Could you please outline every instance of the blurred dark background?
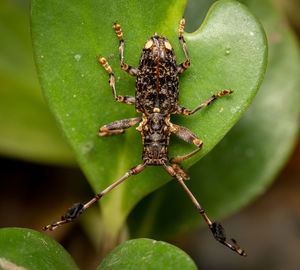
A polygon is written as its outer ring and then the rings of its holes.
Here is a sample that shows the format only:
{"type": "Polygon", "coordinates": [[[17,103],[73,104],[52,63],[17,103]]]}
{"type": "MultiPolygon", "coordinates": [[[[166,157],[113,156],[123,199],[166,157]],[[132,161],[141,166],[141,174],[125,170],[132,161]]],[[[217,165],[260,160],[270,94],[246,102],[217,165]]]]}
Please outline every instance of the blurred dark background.
{"type": "MultiPolygon", "coordinates": [[[[260,197],[239,213],[227,218],[223,222],[229,233],[237,237],[240,243],[247,251],[249,255],[246,259],[238,257],[216,243],[206,227],[200,228],[188,234],[177,236],[167,240],[186,251],[194,260],[200,269],[272,269],[276,270],[287,269],[300,269],[300,143],[298,139],[291,156],[271,187],[260,197]]],[[[24,125],[20,119],[9,118],[1,111],[1,118],[8,118],[15,127],[15,139],[10,134],[8,139],[4,138],[5,133],[4,126],[0,126],[1,140],[0,176],[1,182],[0,213],[0,227],[24,227],[41,231],[41,227],[57,217],[57,213],[63,213],[69,206],[78,201],[84,201],[93,194],[84,177],[66,146],[60,147],[56,152],[52,151],[51,136],[46,135],[37,143],[49,145],[49,151],[48,155],[54,158],[36,158],[30,151],[38,152],[38,149],[26,149],[11,141],[16,140],[22,141],[22,136],[31,136],[29,131],[25,135],[18,133],[18,125],[24,125]],[[64,161],[59,163],[66,165],[55,165],[56,156],[60,155],[59,150],[68,152],[64,161]],[[18,147],[23,149],[18,154],[18,147]]],[[[81,269],[94,269],[99,261],[99,252],[80,223],[75,223],[48,234],[62,244],[71,254],[81,269]]],[[[28,32],[20,31],[20,40],[6,41],[21,47],[23,55],[22,64],[16,69],[25,70],[23,75],[18,75],[18,79],[31,72],[30,76],[34,76],[34,72],[29,36],[29,22],[27,22],[28,32]],[[24,41],[24,46],[19,44],[24,41]]],[[[275,0],[276,4],[287,17],[299,40],[300,32],[300,3],[296,0],[291,1],[275,0]]],[[[212,1],[206,1],[205,6],[197,5],[197,9],[190,2],[190,16],[198,15],[199,24],[212,1]]],[[[30,83],[24,82],[24,89],[31,87],[36,89],[31,100],[42,100],[37,80],[30,83]]],[[[24,17],[29,14],[29,2],[20,0],[11,2],[20,9],[24,17]]],[[[8,83],[7,74],[1,70],[0,78],[1,84],[0,88],[5,94],[5,87],[8,83]]],[[[49,122],[50,129],[56,129],[53,118],[49,122]]],[[[6,71],[15,68],[7,64],[6,71]]],[[[5,13],[3,9],[0,16],[5,17],[5,13]]],[[[4,29],[5,20],[1,22],[4,29]]],[[[36,141],[32,137],[33,145],[36,141]]],[[[196,30],[191,27],[190,31],[196,30]]]]}
{"type": "MultiPolygon", "coordinates": [[[[239,237],[240,244],[247,249],[248,258],[241,258],[219,245],[213,238],[209,230],[205,227],[196,230],[188,234],[168,240],[186,251],[195,261],[200,269],[274,269],[278,270],[289,269],[299,269],[300,261],[299,255],[300,247],[300,183],[299,179],[300,171],[300,144],[298,143],[293,155],[270,189],[253,203],[239,213],[227,218],[223,222],[229,233],[239,237]]],[[[57,217],[57,213],[62,213],[76,201],[82,201],[89,197],[92,193],[79,169],[49,166],[9,159],[1,158],[1,172],[0,227],[24,227],[41,231],[41,227],[57,217]]],[[[62,244],[71,254],[81,269],[94,269],[99,260],[98,252],[78,222],[47,234],[62,244]]]]}

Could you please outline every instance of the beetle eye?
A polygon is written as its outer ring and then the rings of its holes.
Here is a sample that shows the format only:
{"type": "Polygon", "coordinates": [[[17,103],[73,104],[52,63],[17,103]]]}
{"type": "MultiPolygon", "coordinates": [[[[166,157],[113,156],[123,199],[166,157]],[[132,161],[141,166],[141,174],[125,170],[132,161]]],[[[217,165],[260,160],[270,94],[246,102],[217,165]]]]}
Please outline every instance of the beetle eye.
{"type": "Polygon", "coordinates": [[[165,41],[164,44],[166,48],[166,49],[171,50],[172,50],[172,46],[169,41],[165,41]]]}
{"type": "Polygon", "coordinates": [[[150,39],[145,43],[144,47],[145,49],[149,49],[153,44],[153,43],[152,39],[150,39]]]}

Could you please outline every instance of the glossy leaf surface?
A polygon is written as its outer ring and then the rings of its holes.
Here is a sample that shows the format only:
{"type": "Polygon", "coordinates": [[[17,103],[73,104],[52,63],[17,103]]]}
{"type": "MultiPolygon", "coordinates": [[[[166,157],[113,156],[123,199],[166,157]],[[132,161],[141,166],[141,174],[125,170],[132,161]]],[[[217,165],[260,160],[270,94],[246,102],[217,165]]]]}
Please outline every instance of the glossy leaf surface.
{"type": "Polygon", "coordinates": [[[5,228],[0,230],[0,269],[9,270],[7,269],[22,270],[65,270],[77,270],[78,268],[72,259],[70,255],[66,252],[62,246],[52,239],[36,231],[22,228],[5,228]]]}
{"type": "MultiPolygon", "coordinates": [[[[287,160],[295,144],[299,128],[300,98],[299,90],[300,80],[300,58],[299,47],[294,34],[287,25],[285,19],[280,13],[269,1],[253,0],[244,1],[261,20],[266,31],[269,42],[269,62],[264,81],[253,103],[238,123],[216,147],[204,158],[190,169],[191,180],[187,184],[212,219],[225,217],[245,206],[252,200],[263,193],[267,189],[287,160]]],[[[130,227],[134,237],[140,235],[161,238],[189,230],[202,222],[193,205],[178,183],[174,182],[169,184],[138,205],[130,218],[130,227]]],[[[194,8],[195,11],[197,6],[196,0],[194,8]]]]}
{"type": "MultiPolygon", "coordinates": [[[[134,107],[123,104],[117,104],[114,100],[108,82],[108,75],[95,58],[99,54],[107,58],[116,76],[116,88],[118,93],[124,95],[134,95],[135,79],[120,70],[118,55],[118,40],[112,28],[113,20],[121,24],[125,39],[125,63],[137,66],[140,52],[147,38],[155,32],[168,37],[175,49],[178,62],[184,61],[184,55],[178,41],[177,32],[179,21],[183,13],[186,2],[182,0],[164,1],[63,1],[47,1],[33,0],[32,5],[32,33],[36,59],[41,84],[52,111],[56,117],[73,149],[80,164],[94,190],[98,192],[116,180],[132,167],[140,163],[142,147],[140,135],[133,127],[123,135],[100,138],[96,136],[99,126],[116,120],[136,116],[134,107]]],[[[262,80],[266,64],[267,46],[263,30],[257,20],[244,6],[237,2],[224,0],[218,3],[211,9],[202,27],[196,33],[185,35],[193,66],[180,77],[180,104],[192,109],[203,102],[221,89],[232,89],[235,93],[229,97],[224,97],[211,106],[188,118],[183,116],[173,117],[173,121],[189,128],[204,141],[204,147],[200,154],[185,163],[185,167],[189,167],[207,153],[226,133],[236,122],[252,100],[262,80]]],[[[132,207],[144,196],[170,180],[162,168],[148,168],[139,175],[128,180],[102,199],[103,214],[108,234],[115,237],[132,207]]],[[[195,148],[171,136],[170,156],[186,153],[195,148]]]]}
{"type": "Polygon", "coordinates": [[[146,270],[158,269],[171,270],[196,270],[197,268],[192,260],[185,252],[174,246],[165,242],[148,239],[135,239],[126,242],[114,249],[111,253],[107,255],[97,269],[98,270],[120,270],[124,269],[139,270],[141,269],[146,270]]]}
{"type": "Polygon", "coordinates": [[[0,33],[1,37],[0,48],[0,125],[0,154],[15,158],[15,157],[42,163],[48,163],[66,165],[75,164],[72,152],[64,141],[55,121],[48,108],[42,94],[36,74],[31,46],[29,22],[29,15],[25,8],[11,1],[3,0],[0,3],[0,33]]]}

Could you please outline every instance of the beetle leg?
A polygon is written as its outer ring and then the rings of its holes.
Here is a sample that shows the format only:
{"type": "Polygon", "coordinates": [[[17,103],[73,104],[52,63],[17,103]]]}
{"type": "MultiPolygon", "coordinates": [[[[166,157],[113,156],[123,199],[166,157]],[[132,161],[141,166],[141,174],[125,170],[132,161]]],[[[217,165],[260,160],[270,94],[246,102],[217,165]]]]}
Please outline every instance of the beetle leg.
{"type": "Polygon", "coordinates": [[[233,243],[233,244],[227,242],[224,229],[220,223],[215,221],[213,222],[209,219],[204,210],[199,203],[192,193],[188,188],[184,182],[184,181],[180,175],[176,173],[176,172],[172,167],[165,164],[163,164],[164,167],[167,172],[173,177],[177,178],[177,179],[194,204],[198,210],[199,214],[200,213],[210,229],[215,239],[219,242],[232,250],[242,256],[246,256],[246,252],[242,249],[241,249],[236,241],[237,240],[231,239],[233,243]]]}
{"type": "Polygon", "coordinates": [[[182,177],[182,179],[186,180],[184,181],[190,180],[190,178],[188,174],[179,164],[175,163],[171,163],[171,167],[175,170],[176,173],[182,177]]]}
{"type": "Polygon", "coordinates": [[[182,34],[183,34],[184,30],[185,20],[183,17],[180,22],[179,31],[178,30],[179,36],[179,40],[182,47],[184,51],[185,55],[187,59],[186,61],[178,65],[177,66],[177,70],[179,74],[183,73],[186,69],[190,67],[190,59],[186,44],[186,43],[182,34]]]}
{"type": "Polygon", "coordinates": [[[84,204],[78,203],[74,204],[71,208],[70,207],[65,215],[66,216],[62,216],[61,220],[43,227],[43,230],[53,230],[67,223],[73,222],[76,218],[77,218],[94,203],[100,199],[111,190],[117,186],[125,180],[132,175],[135,175],[139,173],[146,168],[147,164],[145,163],[132,168],[122,177],[114,183],[108,187],[98,194],[95,195],[90,201],[83,205],[84,204]]]}
{"type": "Polygon", "coordinates": [[[199,110],[209,105],[211,102],[224,95],[228,95],[234,92],[230,90],[222,90],[222,91],[216,94],[211,97],[205,102],[199,106],[192,110],[186,109],[186,108],[182,106],[178,106],[177,110],[177,114],[180,114],[189,115],[193,114],[199,110]]]}
{"type": "Polygon", "coordinates": [[[98,60],[109,74],[109,83],[112,89],[113,94],[115,99],[117,102],[121,102],[130,105],[135,105],[135,97],[131,96],[118,96],[116,93],[115,84],[114,73],[113,73],[111,68],[105,58],[100,58],[98,55],[97,58],[98,60]]]}
{"type": "Polygon", "coordinates": [[[120,65],[123,70],[127,72],[131,75],[133,76],[137,76],[138,71],[137,68],[126,64],[123,61],[124,43],[124,42],[122,30],[121,31],[120,25],[115,22],[114,23],[113,27],[120,41],[119,49],[120,65]]]}
{"type": "Polygon", "coordinates": [[[124,129],[126,129],[138,123],[142,120],[142,117],[138,117],[136,118],[124,119],[115,121],[101,127],[100,127],[98,135],[100,136],[104,136],[116,134],[120,134],[125,132],[124,129]]]}
{"type": "Polygon", "coordinates": [[[178,156],[169,160],[173,169],[178,173],[179,173],[184,180],[189,180],[189,178],[187,174],[177,163],[182,161],[191,157],[197,153],[202,149],[203,142],[187,128],[172,124],[172,133],[173,133],[181,139],[189,143],[191,143],[197,146],[198,148],[186,155],[182,156],[178,156]]]}

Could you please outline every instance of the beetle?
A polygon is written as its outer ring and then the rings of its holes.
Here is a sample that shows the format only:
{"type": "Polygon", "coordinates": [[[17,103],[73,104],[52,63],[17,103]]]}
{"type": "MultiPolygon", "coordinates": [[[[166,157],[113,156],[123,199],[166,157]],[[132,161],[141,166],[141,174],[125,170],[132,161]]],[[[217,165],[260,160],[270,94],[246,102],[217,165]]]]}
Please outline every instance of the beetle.
{"type": "Polygon", "coordinates": [[[174,51],[170,42],[166,37],[155,34],[148,39],[143,48],[139,61],[138,68],[129,65],[123,62],[124,41],[123,34],[120,25],[115,22],[113,27],[120,41],[119,50],[120,66],[125,71],[136,78],[135,97],[117,95],[115,87],[115,78],[111,68],[105,58],[97,57],[99,62],[109,74],[109,83],[114,97],[117,102],[135,106],[136,112],[142,113],[141,117],[119,120],[105,125],[100,128],[98,135],[103,136],[119,134],[124,133],[125,129],[133,126],[139,124],[136,129],[141,133],[143,145],[143,151],[142,155],[143,163],[132,168],[121,178],[105,189],[84,205],[80,203],[74,204],[60,220],[43,228],[45,230],[53,230],[62,225],[73,221],[95,202],[132,175],[136,175],[142,171],[148,166],[163,166],[167,173],[176,178],[190,198],[207,224],[216,240],[242,256],[246,256],[245,250],[241,249],[236,241],[232,239],[233,245],[227,241],[223,227],[218,221],[211,222],[204,210],[183,181],[189,179],[186,172],[182,169],[178,163],[191,157],[201,150],[203,143],[199,138],[188,129],[170,122],[170,116],[173,114],[191,115],[210,104],[219,97],[232,94],[232,90],[222,90],[194,109],[190,110],[182,106],[178,105],[179,85],[179,75],[190,67],[190,58],[183,35],[185,23],[185,19],[181,18],[178,34],[180,43],[187,59],[181,64],[177,64],[174,51]],[[179,156],[169,159],[168,152],[169,138],[172,133],[186,142],[194,144],[197,148],[190,153],[183,156],[179,156]]]}

